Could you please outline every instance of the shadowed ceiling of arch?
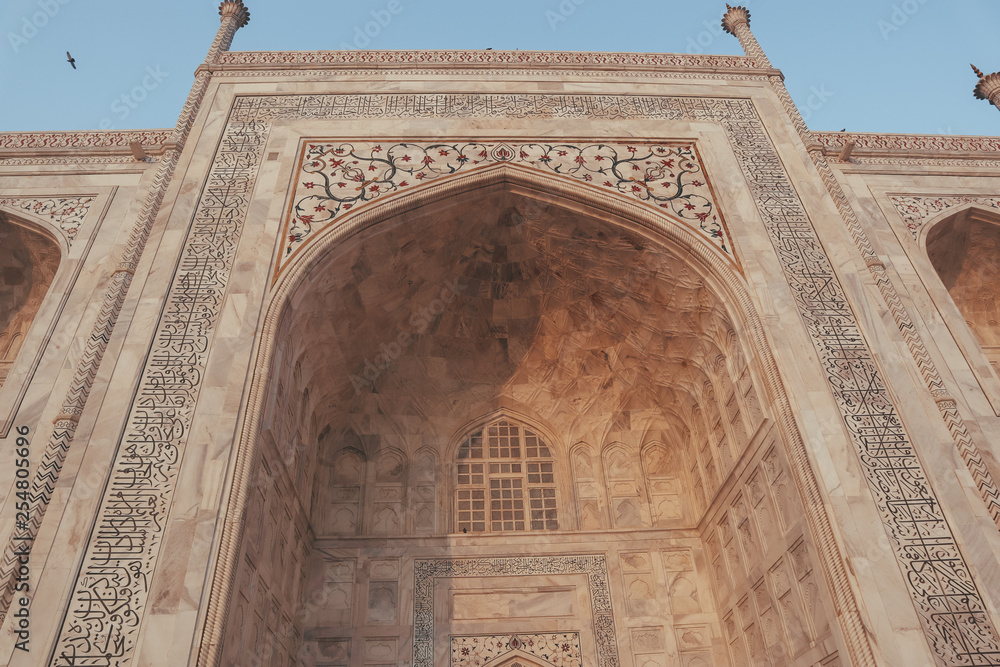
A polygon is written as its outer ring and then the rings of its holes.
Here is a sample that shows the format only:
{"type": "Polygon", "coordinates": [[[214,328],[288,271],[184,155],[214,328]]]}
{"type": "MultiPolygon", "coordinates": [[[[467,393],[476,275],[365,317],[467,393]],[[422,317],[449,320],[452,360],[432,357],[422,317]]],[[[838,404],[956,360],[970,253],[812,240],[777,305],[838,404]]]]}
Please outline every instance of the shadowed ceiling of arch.
{"type": "Polygon", "coordinates": [[[0,214],[0,359],[5,351],[5,334],[11,334],[14,329],[26,329],[34,317],[58,268],[60,253],[58,245],[48,237],[29,228],[9,221],[0,214]]]}
{"type": "Polygon", "coordinates": [[[966,321],[972,329],[994,367],[1000,370],[1000,266],[1000,217],[986,211],[968,209],[933,227],[927,236],[927,251],[933,265],[966,321]]]}
{"type": "Polygon", "coordinates": [[[300,361],[320,428],[329,423],[334,434],[394,434],[397,441],[380,443],[407,449],[450,441],[462,426],[499,408],[512,408],[557,430],[567,443],[583,440],[598,443],[630,433],[665,439],[676,439],[692,406],[700,401],[707,375],[702,369],[721,353],[716,343],[731,326],[720,302],[686,263],[641,234],[570,208],[529,198],[500,185],[407,213],[351,239],[320,263],[294,294],[285,328],[284,359],[300,361]]]}

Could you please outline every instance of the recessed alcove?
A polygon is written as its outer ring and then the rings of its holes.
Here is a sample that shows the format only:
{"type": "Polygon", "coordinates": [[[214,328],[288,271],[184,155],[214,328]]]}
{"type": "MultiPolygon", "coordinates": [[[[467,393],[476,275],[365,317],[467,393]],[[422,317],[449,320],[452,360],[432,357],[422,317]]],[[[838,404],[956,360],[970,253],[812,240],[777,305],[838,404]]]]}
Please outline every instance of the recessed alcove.
{"type": "Polygon", "coordinates": [[[376,644],[391,664],[439,665],[458,636],[577,632],[585,665],[612,651],[633,656],[679,656],[689,664],[812,664],[834,652],[825,583],[817,573],[796,485],[740,332],[744,329],[709,273],[682,248],[606,211],[504,182],[415,207],[358,233],[330,250],[293,289],[275,338],[261,430],[260,465],[247,502],[246,525],[224,649],[228,656],[244,654],[259,625],[294,624],[293,636],[316,665],[364,664],[376,644]]]}
{"type": "Polygon", "coordinates": [[[50,237],[25,225],[20,224],[0,213],[0,387],[4,383],[24,342],[25,338],[58,269],[61,254],[58,244],[50,237]]]}
{"type": "Polygon", "coordinates": [[[968,208],[935,224],[927,234],[926,247],[930,260],[958,309],[974,334],[996,375],[1000,378],[1000,216],[978,208],[968,208]]]}

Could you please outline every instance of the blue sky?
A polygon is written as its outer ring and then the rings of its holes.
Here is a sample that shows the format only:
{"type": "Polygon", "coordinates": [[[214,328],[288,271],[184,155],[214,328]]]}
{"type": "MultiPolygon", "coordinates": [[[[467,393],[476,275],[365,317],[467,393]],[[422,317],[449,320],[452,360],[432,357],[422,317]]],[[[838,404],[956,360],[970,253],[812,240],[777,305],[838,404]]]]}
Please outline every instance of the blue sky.
{"type": "MultiPolygon", "coordinates": [[[[1000,42],[996,38],[1000,4],[995,0],[757,0],[750,4],[753,30],[775,66],[783,71],[789,91],[814,130],[1000,135],[1000,111],[971,95],[975,80],[969,62],[987,72],[1000,71],[1000,42]]],[[[6,0],[0,9],[0,131],[160,128],[172,127],[193,79],[218,26],[217,2],[209,0],[6,0]],[[64,58],[67,50],[78,60],[74,71],[64,58]]],[[[365,25],[381,15],[384,24],[371,24],[368,47],[384,49],[512,49],[742,53],[736,40],[718,28],[725,2],[653,0],[503,0],[399,0],[403,10],[392,16],[385,12],[390,0],[248,0],[252,21],[236,35],[233,50],[310,50],[363,46],[365,25]]]]}

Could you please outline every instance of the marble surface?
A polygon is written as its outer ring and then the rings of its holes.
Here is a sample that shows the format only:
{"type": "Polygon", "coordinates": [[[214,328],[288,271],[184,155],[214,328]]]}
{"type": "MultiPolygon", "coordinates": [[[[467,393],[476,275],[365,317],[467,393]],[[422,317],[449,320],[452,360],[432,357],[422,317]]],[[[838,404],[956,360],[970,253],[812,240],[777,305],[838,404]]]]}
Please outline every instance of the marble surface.
{"type": "MultiPolygon", "coordinates": [[[[231,54],[208,88],[113,332],[31,555],[32,651],[18,651],[12,616],[4,622],[0,660],[13,665],[64,664],[68,645],[98,655],[78,638],[121,637],[108,664],[186,665],[215,656],[220,664],[389,665],[448,664],[454,647],[504,644],[488,664],[547,659],[531,651],[510,654],[510,637],[573,637],[564,664],[680,665],[995,664],[1000,534],[938,405],[950,399],[987,471],[997,478],[1000,390],[995,368],[995,206],[1000,180],[990,142],[827,133],[818,138],[885,271],[874,275],[774,91],[746,58],[712,64],[653,60],[600,71],[555,71],[545,58],[489,64],[489,73],[436,59],[404,69],[283,56],[268,70],[254,57],[231,54]],[[727,263],[669,215],[658,217],[622,195],[513,168],[419,185],[409,194],[350,209],[286,264],[289,215],[305,200],[300,172],[307,147],[321,140],[361,145],[442,143],[695,146],[737,263],[727,263]],[[551,448],[558,529],[461,533],[457,520],[457,451],[475,430],[502,417],[531,428],[551,448]],[[128,593],[132,621],[84,631],[76,625],[109,514],[107,484],[135,466],[139,434],[167,444],[157,461],[157,519],[139,556],[143,580],[105,589],[128,593]],[[972,587],[983,632],[971,653],[941,648],[942,630],[928,613],[886,508],[908,499],[933,504],[926,525],[961,568],[925,558],[925,566],[972,587]],[[849,405],[876,393],[920,490],[883,497],[859,442],[849,405]],[[173,331],[194,278],[217,285],[196,311],[206,324],[194,359],[185,362],[184,388],[151,385],[164,332],[173,331]],[[829,333],[812,326],[821,300],[846,328],[873,383],[857,391],[830,368],[829,333]],[[891,282],[941,380],[941,393],[930,389],[875,276],[891,282]],[[148,392],[162,390],[176,413],[150,431],[148,392]],[[859,144],[854,160],[833,160],[848,139],[859,144]],[[918,216],[899,202],[939,201],[918,216]],[[807,274],[827,287],[804,299],[807,274]]],[[[0,519],[5,532],[16,522],[15,425],[31,431],[30,469],[37,467],[157,163],[129,160],[128,137],[107,134],[40,147],[48,140],[4,135],[0,145],[0,216],[43,230],[58,241],[60,260],[0,393],[0,486],[8,490],[0,519]],[[89,201],[78,221],[17,205],[28,201],[89,201]]],[[[136,135],[155,146],[166,134],[136,135]]]]}

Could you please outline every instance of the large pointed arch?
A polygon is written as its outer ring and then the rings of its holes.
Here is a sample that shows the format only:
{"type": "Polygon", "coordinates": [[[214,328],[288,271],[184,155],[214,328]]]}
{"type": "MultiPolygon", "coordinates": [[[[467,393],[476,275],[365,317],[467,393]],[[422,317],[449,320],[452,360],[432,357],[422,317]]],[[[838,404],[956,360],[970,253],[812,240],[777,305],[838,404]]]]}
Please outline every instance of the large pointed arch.
{"type": "MultiPolygon", "coordinates": [[[[608,225],[637,233],[663,250],[685,258],[686,265],[724,305],[756,379],[768,404],[796,488],[801,498],[809,532],[819,556],[818,563],[841,622],[839,630],[848,644],[866,643],[854,594],[815,473],[766,340],[764,331],[741,274],[691,234],[632,202],[587,190],[574,184],[542,178],[511,165],[504,165],[432,184],[408,195],[375,203],[345,219],[304,251],[298,261],[276,282],[267,305],[263,328],[255,353],[255,369],[265,371],[275,364],[278,337],[284,319],[304,297],[296,289],[311,282],[313,273],[337,247],[352,238],[363,238],[381,224],[419,209],[432,210],[460,197],[501,191],[582,214],[599,211],[608,225]]],[[[267,393],[268,373],[256,372],[252,377],[247,406],[233,460],[231,481],[224,501],[225,517],[211,585],[202,646],[208,648],[221,642],[238,562],[247,492],[258,453],[257,439],[267,393]]]]}

